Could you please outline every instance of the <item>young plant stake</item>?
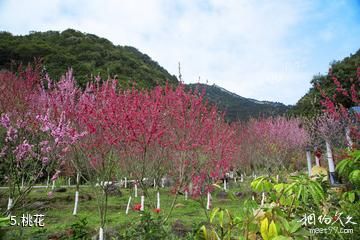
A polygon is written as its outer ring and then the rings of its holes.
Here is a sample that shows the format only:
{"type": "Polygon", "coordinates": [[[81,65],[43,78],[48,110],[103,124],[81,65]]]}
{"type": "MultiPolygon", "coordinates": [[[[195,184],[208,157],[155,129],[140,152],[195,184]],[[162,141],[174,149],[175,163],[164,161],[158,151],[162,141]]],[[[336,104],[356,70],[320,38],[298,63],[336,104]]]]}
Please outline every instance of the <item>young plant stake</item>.
{"type": "Polygon", "coordinates": [[[160,209],[160,194],[161,193],[157,192],[157,203],[156,208],[159,209],[160,209]]]}
{"type": "Polygon", "coordinates": [[[141,196],[141,206],[140,211],[144,211],[144,196],[141,196]]]}

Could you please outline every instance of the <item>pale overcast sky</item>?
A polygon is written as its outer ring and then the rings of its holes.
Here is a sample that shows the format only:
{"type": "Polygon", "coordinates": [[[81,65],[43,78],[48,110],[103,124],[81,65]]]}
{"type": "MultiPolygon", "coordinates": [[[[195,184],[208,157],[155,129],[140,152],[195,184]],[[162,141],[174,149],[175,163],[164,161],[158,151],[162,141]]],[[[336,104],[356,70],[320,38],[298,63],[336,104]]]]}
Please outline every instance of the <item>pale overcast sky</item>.
{"type": "Polygon", "coordinates": [[[63,30],[70,28],[104,37],[118,45],[130,45],[147,54],[171,73],[177,75],[178,62],[181,62],[183,79],[187,83],[201,81],[219,85],[242,96],[263,100],[279,101],[288,104],[293,104],[308,91],[312,76],[318,73],[326,73],[332,60],[339,60],[357,51],[360,47],[360,1],[350,0],[284,0],[280,1],[268,0],[261,1],[249,0],[122,0],[77,1],[63,0],[0,0],[0,30],[23,35],[31,31],[63,30]]]}

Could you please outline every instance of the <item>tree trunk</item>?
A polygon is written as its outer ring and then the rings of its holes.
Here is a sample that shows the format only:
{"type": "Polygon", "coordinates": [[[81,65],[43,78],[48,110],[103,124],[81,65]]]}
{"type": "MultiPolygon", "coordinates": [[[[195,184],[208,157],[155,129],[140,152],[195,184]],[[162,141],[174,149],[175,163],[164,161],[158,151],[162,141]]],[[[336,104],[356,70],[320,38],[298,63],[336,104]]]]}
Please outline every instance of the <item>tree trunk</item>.
{"type": "Polygon", "coordinates": [[[77,215],[78,204],[79,196],[79,190],[80,182],[79,184],[80,180],[79,182],[80,175],[81,174],[77,173],[76,181],[76,185],[75,200],[73,212],[74,217],[76,215],[77,215]]]}
{"type": "Polygon", "coordinates": [[[307,149],[306,152],[307,163],[308,171],[308,175],[310,178],[311,174],[312,162],[311,158],[311,154],[310,150],[307,149]]]}
{"type": "Polygon", "coordinates": [[[335,175],[335,169],[333,157],[330,143],[327,139],[326,141],[327,157],[328,161],[329,171],[329,177],[331,185],[336,184],[338,184],[338,182],[335,175]]]}

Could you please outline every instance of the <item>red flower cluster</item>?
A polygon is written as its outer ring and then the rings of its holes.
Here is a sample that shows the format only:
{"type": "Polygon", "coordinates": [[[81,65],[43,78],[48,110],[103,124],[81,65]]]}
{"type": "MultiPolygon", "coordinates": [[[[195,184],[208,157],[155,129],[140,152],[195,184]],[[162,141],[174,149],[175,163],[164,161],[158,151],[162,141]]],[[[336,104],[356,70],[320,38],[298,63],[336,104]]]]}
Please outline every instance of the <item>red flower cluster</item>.
{"type": "Polygon", "coordinates": [[[319,158],[321,158],[322,154],[320,149],[317,149],[315,152],[315,156],[319,158]]]}
{"type": "Polygon", "coordinates": [[[133,210],[136,211],[140,211],[141,209],[141,204],[136,204],[133,206],[133,210]]]}

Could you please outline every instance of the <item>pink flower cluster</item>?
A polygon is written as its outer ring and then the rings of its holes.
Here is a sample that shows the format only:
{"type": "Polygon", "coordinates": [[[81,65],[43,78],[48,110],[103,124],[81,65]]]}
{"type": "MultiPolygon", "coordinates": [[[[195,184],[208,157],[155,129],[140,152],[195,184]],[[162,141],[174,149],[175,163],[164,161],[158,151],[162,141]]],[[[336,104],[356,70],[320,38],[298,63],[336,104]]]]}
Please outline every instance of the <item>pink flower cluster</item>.
{"type": "Polygon", "coordinates": [[[303,155],[303,151],[310,140],[306,129],[302,127],[302,123],[299,119],[293,118],[288,119],[284,117],[274,117],[276,118],[253,119],[248,122],[241,125],[239,129],[240,145],[238,163],[240,168],[248,167],[271,167],[272,169],[285,167],[296,164],[301,161],[298,157],[303,155]]]}
{"type": "Polygon", "coordinates": [[[33,151],[33,145],[30,145],[27,140],[25,140],[15,148],[14,153],[16,157],[17,161],[21,161],[25,160],[29,158],[33,158],[37,156],[36,155],[33,151]]]}
{"type": "MultiPolygon", "coordinates": [[[[64,165],[66,156],[77,141],[87,133],[83,132],[79,133],[74,126],[74,117],[76,98],[79,91],[75,86],[71,71],[57,83],[52,81],[46,76],[47,86],[44,85],[39,73],[40,68],[37,64],[35,68],[28,67],[24,72],[20,67],[17,75],[7,72],[0,73],[0,85],[6,87],[6,91],[0,97],[0,112],[3,112],[0,118],[0,127],[5,129],[4,140],[5,138],[5,144],[1,150],[0,155],[8,159],[14,159],[18,162],[27,161],[26,165],[34,164],[34,166],[39,166],[39,160],[42,165],[53,166],[59,169],[64,165]]],[[[60,170],[55,173],[53,178],[57,178],[60,170]]],[[[42,172],[32,174],[40,176],[42,172]]],[[[48,172],[56,170],[48,168],[48,172]]],[[[17,167],[22,168],[21,164],[17,167]]]]}

